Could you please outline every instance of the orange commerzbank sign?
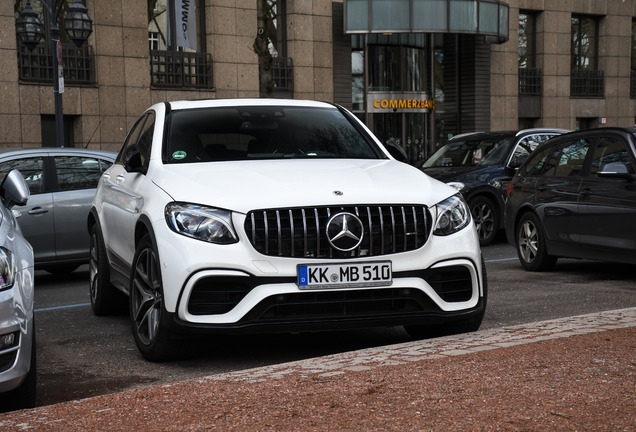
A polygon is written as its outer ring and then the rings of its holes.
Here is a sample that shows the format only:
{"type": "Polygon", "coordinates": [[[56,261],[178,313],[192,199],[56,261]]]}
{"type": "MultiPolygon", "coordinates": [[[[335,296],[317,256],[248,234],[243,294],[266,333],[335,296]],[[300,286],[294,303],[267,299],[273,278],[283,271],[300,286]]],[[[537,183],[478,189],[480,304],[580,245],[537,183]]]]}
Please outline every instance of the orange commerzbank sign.
{"type": "Polygon", "coordinates": [[[392,110],[397,109],[397,110],[414,109],[435,109],[435,104],[434,100],[408,99],[409,100],[401,99],[375,99],[373,102],[373,109],[388,109],[392,110]]]}
{"type": "Polygon", "coordinates": [[[369,92],[367,95],[367,110],[370,112],[428,112],[435,109],[435,101],[430,99],[426,92],[369,92]]]}

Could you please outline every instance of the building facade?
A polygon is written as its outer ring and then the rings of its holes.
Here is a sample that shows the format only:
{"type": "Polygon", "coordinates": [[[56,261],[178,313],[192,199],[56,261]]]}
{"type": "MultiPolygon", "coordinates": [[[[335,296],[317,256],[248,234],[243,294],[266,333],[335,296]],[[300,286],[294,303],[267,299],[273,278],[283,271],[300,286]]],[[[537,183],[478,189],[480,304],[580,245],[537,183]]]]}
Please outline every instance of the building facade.
{"type": "MultiPolygon", "coordinates": [[[[394,139],[404,147],[413,162],[426,156],[437,146],[455,134],[477,130],[504,130],[545,126],[570,129],[610,126],[633,126],[636,120],[636,0],[143,0],[84,1],[93,22],[93,33],[81,48],[62,38],[64,145],[118,150],[134,120],[152,103],[180,99],[258,97],[263,96],[326,100],[351,108],[382,140],[394,139]]],[[[27,0],[0,1],[0,147],[35,147],[55,145],[52,58],[46,42],[31,51],[16,40],[15,23],[27,0]]],[[[40,0],[30,0],[34,10],[41,11],[40,0]]],[[[73,1],[65,0],[63,9],[73,1]]]]}

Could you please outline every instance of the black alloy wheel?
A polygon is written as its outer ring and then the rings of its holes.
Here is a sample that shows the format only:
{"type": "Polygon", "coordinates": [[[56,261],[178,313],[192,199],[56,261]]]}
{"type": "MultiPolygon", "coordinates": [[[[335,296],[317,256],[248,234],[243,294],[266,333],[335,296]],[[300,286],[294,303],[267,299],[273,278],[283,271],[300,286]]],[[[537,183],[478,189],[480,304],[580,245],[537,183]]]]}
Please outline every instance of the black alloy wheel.
{"type": "Polygon", "coordinates": [[[499,212],[497,207],[491,199],[483,196],[478,196],[471,200],[469,205],[472,216],[475,222],[479,237],[480,245],[485,246],[492,244],[496,236],[499,224],[499,212]]]}
{"type": "Polygon", "coordinates": [[[112,314],[115,310],[116,297],[117,293],[110,282],[109,268],[102,233],[97,223],[92,226],[91,231],[89,252],[90,256],[89,261],[89,282],[91,306],[94,314],[98,316],[112,314]]]}
{"type": "Polygon", "coordinates": [[[546,236],[541,226],[538,216],[531,212],[526,212],[521,217],[518,224],[516,241],[517,247],[517,252],[520,262],[525,269],[529,271],[543,271],[551,269],[557,263],[557,257],[552,256],[547,253],[546,242],[546,236]]]}
{"type": "Polygon", "coordinates": [[[183,341],[175,339],[169,330],[163,325],[162,320],[166,312],[163,302],[163,288],[158,256],[154,248],[150,237],[146,235],[140,242],[137,247],[133,263],[130,291],[130,310],[133,336],[139,350],[146,360],[153,361],[163,361],[173,359],[180,355],[183,351],[178,347],[183,341]]]}

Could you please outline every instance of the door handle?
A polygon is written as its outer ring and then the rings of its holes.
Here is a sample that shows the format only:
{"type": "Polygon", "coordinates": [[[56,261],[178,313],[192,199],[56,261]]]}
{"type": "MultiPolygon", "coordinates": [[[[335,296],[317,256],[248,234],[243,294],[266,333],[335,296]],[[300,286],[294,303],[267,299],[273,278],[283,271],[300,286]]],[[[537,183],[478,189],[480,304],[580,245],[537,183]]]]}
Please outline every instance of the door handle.
{"type": "Polygon", "coordinates": [[[28,214],[33,215],[38,215],[43,214],[48,212],[48,209],[47,209],[40,207],[35,207],[28,211],[28,214]]]}

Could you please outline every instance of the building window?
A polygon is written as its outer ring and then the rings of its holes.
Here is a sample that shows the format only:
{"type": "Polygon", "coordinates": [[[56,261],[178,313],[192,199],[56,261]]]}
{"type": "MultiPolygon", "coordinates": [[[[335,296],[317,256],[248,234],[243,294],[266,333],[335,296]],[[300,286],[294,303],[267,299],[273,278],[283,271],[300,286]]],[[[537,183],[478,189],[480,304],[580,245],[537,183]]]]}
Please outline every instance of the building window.
{"type": "Polygon", "coordinates": [[[286,0],[258,0],[257,4],[258,10],[258,35],[254,43],[254,48],[259,58],[259,84],[261,96],[293,97],[293,59],[287,56],[286,11],[286,0]]]}
{"type": "Polygon", "coordinates": [[[631,67],[630,94],[631,98],[636,98],[636,20],[632,19],[631,38],[631,67]]]}
{"type": "Polygon", "coordinates": [[[206,53],[205,38],[204,0],[148,0],[148,27],[150,50],[151,76],[151,84],[156,87],[181,88],[213,88],[211,55],[206,53]]]}
{"type": "Polygon", "coordinates": [[[157,32],[149,32],[149,48],[151,51],[154,50],[158,50],[159,48],[159,33],[157,32]]]}
{"type": "Polygon", "coordinates": [[[536,67],[536,23],[537,17],[535,13],[521,11],[519,15],[519,44],[518,48],[519,86],[519,94],[524,95],[537,96],[542,94],[542,70],[536,67]]]}
{"type": "Polygon", "coordinates": [[[599,19],[595,17],[582,15],[572,15],[571,44],[571,97],[604,97],[604,72],[598,69],[598,49],[599,19]]]}
{"type": "Polygon", "coordinates": [[[392,35],[368,35],[369,75],[369,91],[402,91],[423,92],[427,90],[426,73],[426,54],[425,49],[426,43],[424,34],[396,34],[392,35]]]}
{"type": "Polygon", "coordinates": [[[364,72],[365,68],[364,53],[364,36],[353,35],[352,40],[351,67],[352,69],[352,110],[357,113],[365,111],[365,95],[364,72]]]}

